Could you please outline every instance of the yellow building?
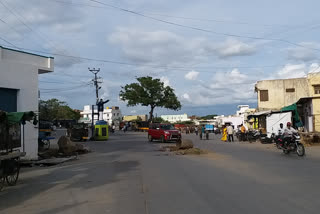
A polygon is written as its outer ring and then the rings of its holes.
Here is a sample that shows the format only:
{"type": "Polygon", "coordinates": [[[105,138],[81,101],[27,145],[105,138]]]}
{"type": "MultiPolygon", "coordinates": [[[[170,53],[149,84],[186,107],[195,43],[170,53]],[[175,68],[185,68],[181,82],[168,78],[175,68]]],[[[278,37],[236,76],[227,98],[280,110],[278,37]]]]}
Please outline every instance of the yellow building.
{"type": "Polygon", "coordinates": [[[128,122],[133,121],[139,120],[142,121],[146,121],[148,120],[148,116],[146,115],[126,115],[128,116],[124,116],[123,119],[123,120],[128,122]]]}
{"type": "Polygon", "coordinates": [[[288,79],[268,80],[258,81],[255,86],[255,90],[258,94],[258,111],[273,110],[281,110],[281,108],[297,103],[299,115],[304,125],[305,130],[311,132],[320,132],[320,72],[315,73],[311,73],[306,77],[302,78],[288,79]]]}

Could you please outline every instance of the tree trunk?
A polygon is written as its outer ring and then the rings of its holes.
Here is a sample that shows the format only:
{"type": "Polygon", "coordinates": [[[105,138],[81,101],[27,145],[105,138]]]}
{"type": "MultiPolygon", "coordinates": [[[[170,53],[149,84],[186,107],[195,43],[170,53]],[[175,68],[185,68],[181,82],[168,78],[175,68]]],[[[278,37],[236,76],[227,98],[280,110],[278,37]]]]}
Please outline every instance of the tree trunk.
{"type": "Polygon", "coordinates": [[[153,118],[153,112],[155,107],[153,106],[151,106],[151,109],[149,113],[149,120],[148,120],[150,124],[152,122],[153,118]]]}

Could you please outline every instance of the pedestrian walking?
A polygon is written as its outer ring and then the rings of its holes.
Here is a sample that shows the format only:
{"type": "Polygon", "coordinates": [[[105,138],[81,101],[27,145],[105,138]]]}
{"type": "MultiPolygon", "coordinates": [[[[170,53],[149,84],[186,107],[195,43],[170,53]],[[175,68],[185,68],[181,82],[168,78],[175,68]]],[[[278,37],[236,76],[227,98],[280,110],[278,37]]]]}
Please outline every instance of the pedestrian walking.
{"type": "Polygon", "coordinates": [[[209,140],[209,130],[204,131],[206,132],[206,140],[209,140]]]}
{"type": "Polygon", "coordinates": [[[234,140],[234,135],[233,137],[234,130],[232,126],[230,124],[227,128],[228,137],[228,141],[231,142],[235,141],[234,140]]]}
{"type": "Polygon", "coordinates": [[[227,129],[225,125],[223,125],[222,130],[222,136],[221,140],[225,142],[227,141],[227,129]]]}

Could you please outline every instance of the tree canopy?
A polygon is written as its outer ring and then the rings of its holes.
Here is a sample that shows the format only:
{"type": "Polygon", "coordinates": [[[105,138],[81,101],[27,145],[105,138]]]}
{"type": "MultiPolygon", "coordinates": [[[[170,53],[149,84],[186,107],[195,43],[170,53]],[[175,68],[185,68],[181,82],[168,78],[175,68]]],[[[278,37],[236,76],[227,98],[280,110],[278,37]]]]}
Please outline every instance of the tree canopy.
{"type": "Polygon", "coordinates": [[[53,98],[46,101],[42,100],[40,100],[39,105],[40,116],[40,120],[54,121],[55,120],[79,120],[80,118],[80,113],[75,111],[68,106],[66,102],[60,101],[57,99],[53,98]]]}
{"type": "Polygon", "coordinates": [[[204,120],[208,119],[212,119],[216,116],[218,115],[214,114],[211,114],[213,115],[208,115],[200,117],[200,119],[204,119],[204,120]]]}
{"type": "Polygon", "coordinates": [[[127,101],[127,106],[134,106],[139,105],[146,106],[150,106],[149,119],[149,123],[153,118],[153,112],[156,107],[160,107],[175,110],[181,109],[181,104],[174,92],[174,90],[169,86],[164,86],[164,83],[159,79],[154,79],[149,76],[137,78],[138,83],[133,83],[125,85],[120,92],[120,97],[122,101],[127,101]]]}

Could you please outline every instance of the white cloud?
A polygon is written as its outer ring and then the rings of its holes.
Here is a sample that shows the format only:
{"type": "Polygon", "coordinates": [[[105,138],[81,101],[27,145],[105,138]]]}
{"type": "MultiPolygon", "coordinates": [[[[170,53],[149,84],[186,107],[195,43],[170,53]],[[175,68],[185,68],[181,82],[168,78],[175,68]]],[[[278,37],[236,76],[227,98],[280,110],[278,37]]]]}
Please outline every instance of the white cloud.
{"type": "Polygon", "coordinates": [[[194,71],[190,71],[192,72],[188,72],[185,76],[185,79],[190,80],[196,80],[198,78],[199,72],[194,71]]]}
{"type": "Polygon", "coordinates": [[[255,101],[256,97],[254,93],[254,86],[255,82],[259,79],[260,75],[255,75],[249,76],[242,73],[237,69],[233,69],[232,71],[228,72],[223,72],[215,73],[211,79],[206,81],[198,81],[199,84],[193,86],[186,92],[182,95],[181,100],[186,104],[194,106],[206,106],[224,104],[230,104],[242,102],[242,103],[253,102],[255,101]]]}
{"type": "Polygon", "coordinates": [[[306,62],[317,59],[318,57],[315,51],[309,48],[320,48],[320,45],[316,43],[307,42],[299,43],[299,45],[305,46],[307,48],[302,47],[298,47],[290,48],[287,49],[288,57],[288,59],[301,61],[306,62]]]}
{"type": "Polygon", "coordinates": [[[317,63],[312,63],[310,66],[309,72],[307,73],[316,73],[320,72],[320,65],[317,63]]]}
{"type": "Polygon", "coordinates": [[[113,44],[120,45],[121,48],[125,57],[133,61],[146,64],[150,63],[162,65],[177,65],[186,64],[186,62],[191,63],[199,59],[199,55],[203,52],[206,43],[204,38],[198,38],[188,39],[180,36],[171,32],[165,31],[145,31],[137,29],[129,28],[118,28],[115,32],[108,37],[108,41],[113,44]]]}
{"type": "Polygon", "coordinates": [[[165,87],[168,86],[170,86],[170,82],[168,78],[169,77],[166,77],[164,76],[160,78],[160,81],[163,82],[165,87]]]}
{"type": "Polygon", "coordinates": [[[190,97],[188,93],[184,93],[182,96],[183,99],[187,101],[190,101],[190,97]]]}
{"type": "Polygon", "coordinates": [[[276,73],[276,78],[285,79],[294,78],[298,78],[306,76],[307,72],[307,68],[306,64],[288,64],[286,65],[276,73]]]}
{"type": "MultiPolygon", "coordinates": [[[[228,39],[221,43],[216,43],[205,38],[201,37],[192,37],[190,38],[167,31],[160,30],[154,31],[145,31],[140,29],[120,27],[122,28],[117,28],[115,32],[108,36],[108,43],[119,46],[123,55],[131,61],[142,64],[143,72],[147,66],[147,71],[151,72],[150,65],[153,65],[186,67],[205,62],[209,59],[210,54],[221,58],[225,58],[235,56],[245,56],[254,54],[256,50],[253,45],[246,44],[235,39],[228,39]]],[[[174,73],[174,68],[170,70],[174,73]]]]}
{"type": "Polygon", "coordinates": [[[256,51],[256,49],[254,45],[250,45],[242,42],[233,38],[228,38],[226,41],[221,44],[214,45],[213,49],[214,49],[218,57],[223,58],[231,57],[236,56],[246,56],[253,55],[256,51]]]}

